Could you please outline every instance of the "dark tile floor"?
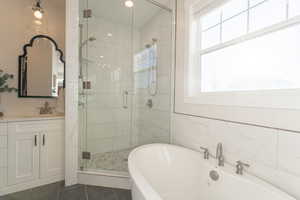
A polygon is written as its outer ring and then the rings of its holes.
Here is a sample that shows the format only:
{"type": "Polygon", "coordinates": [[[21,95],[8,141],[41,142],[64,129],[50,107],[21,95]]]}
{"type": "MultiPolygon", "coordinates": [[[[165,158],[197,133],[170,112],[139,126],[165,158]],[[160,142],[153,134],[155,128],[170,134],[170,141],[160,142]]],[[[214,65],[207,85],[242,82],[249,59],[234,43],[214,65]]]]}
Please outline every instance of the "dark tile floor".
{"type": "Polygon", "coordinates": [[[64,182],[59,182],[39,187],[24,191],[0,197],[0,200],[131,200],[131,192],[128,190],[100,187],[94,186],[80,185],[76,185],[68,187],[64,187],[64,182]]]}

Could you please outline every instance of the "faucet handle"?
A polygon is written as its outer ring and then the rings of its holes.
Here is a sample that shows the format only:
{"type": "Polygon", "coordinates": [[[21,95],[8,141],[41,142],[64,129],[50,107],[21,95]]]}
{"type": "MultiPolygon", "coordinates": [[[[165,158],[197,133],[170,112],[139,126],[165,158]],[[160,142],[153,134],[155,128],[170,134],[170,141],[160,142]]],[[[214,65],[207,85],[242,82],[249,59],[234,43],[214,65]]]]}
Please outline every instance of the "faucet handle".
{"type": "Polygon", "coordinates": [[[237,161],[237,163],[236,161],[237,165],[245,167],[248,167],[249,169],[250,165],[241,161],[237,161]]]}
{"type": "Polygon", "coordinates": [[[241,161],[237,161],[236,164],[237,162],[236,169],[236,173],[239,175],[243,175],[244,167],[245,167],[249,168],[250,166],[250,165],[241,161]]]}
{"type": "Polygon", "coordinates": [[[208,148],[207,148],[200,146],[200,149],[204,151],[208,151],[208,148]]]}
{"type": "Polygon", "coordinates": [[[208,160],[209,158],[209,152],[208,148],[202,147],[199,148],[205,152],[203,152],[204,154],[204,159],[208,160]]]}

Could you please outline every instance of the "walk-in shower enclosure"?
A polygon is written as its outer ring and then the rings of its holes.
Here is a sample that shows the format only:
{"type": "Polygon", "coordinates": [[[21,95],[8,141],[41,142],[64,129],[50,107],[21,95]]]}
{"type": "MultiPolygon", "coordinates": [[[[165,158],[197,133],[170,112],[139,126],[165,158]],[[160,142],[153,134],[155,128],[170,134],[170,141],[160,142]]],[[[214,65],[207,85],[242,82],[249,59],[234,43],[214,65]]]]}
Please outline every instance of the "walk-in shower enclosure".
{"type": "Polygon", "coordinates": [[[80,0],[80,36],[79,53],[80,57],[79,92],[79,108],[80,132],[79,165],[81,170],[89,170],[112,171],[120,173],[127,173],[127,160],[129,152],[134,148],[143,144],[156,143],[170,143],[171,82],[173,50],[173,20],[172,1],[165,1],[153,2],[149,0],[135,0],[133,7],[125,7],[125,0],[80,0]]]}

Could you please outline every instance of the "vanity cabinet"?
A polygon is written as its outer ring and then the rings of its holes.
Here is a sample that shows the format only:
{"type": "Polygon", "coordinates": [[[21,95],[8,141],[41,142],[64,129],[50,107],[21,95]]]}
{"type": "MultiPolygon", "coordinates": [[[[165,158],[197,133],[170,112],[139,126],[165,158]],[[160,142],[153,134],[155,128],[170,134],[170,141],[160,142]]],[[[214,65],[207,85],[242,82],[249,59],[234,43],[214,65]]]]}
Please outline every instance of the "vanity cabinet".
{"type": "Polygon", "coordinates": [[[7,124],[5,123],[0,123],[0,188],[6,185],[7,183],[7,124]]]}
{"type": "Polygon", "coordinates": [[[58,127],[56,129],[48,130],[40,134],[41,143],[40,150],[40,178],[45,178],[54,176],[60,174],[64,174],[64,137],[63,130],[58,127]]]}
{"type": "Polygon", "coordinates": [[[64,174],[64,136],[65,138],[64,129],[64,119],[56,119],[54,120],[44,120],[17,122],[8,122],[7,125],[7,180],[7,187],[14,187],[17,185],[26,185],[26,187],[30,188],[30,183],[34,187],[52,182],[63,180],[64,174]]]}
{"type": "Polygon", "coordinates": [[[38,142],[39,138],[38,137],[39,133],[35,131],[25,130],[20,130],[17,124],[10,124],[8,131],[9,134],[8,139],[8,150],[9,154],[8,159],[8,184],[11,185],[23,182],[31,181],[37,179],[39,174],[39,146],[38,142]]]}

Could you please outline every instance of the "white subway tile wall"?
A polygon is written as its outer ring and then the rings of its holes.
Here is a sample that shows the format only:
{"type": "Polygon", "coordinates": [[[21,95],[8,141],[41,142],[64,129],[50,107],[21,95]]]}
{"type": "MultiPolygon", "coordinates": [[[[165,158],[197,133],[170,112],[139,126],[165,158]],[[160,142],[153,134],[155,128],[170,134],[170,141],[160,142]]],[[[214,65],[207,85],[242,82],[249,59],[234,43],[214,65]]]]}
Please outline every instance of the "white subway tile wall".
{"type": "Polygon", "coordinates": [[[300,193],[299,189],[300,183],[300,133],[287,132],[283,131],[225,122],[194,117],[182,115],[174,114],[172,125],[172,143],[194,149],[199,151],[200,146],[207,147],[214,156],[216,149],[217,142],[222,142],[224,146],[224,153],[226,161],[232,164],[239,160],[249,163],[251,166],[247,171],[273,184],[297,198],[300,198],[300,193]]]}
{"type": "MultiPolygon", "coordinates": [[[[84,60],[89,63],[84,66],[84,77],[92,83],[92,88],[87,91],[86,104],[85,108],[80,110],[81,124],[81,134],[86,134],[81,136],[81,151],[88,151],[94,154],[130,149],[143,144],[158,142],[170,142],[170,114],[171,86],[172,40],[171,35],[172,27],[171,20],[172,14],[165,11],[159,10],[155,7],[158,11],[154,17],[149,19],[144,25],[133,27],[133,41],[131,26],[113,21],[97,16],[90,18],[88,22],[88,27],[89,36],[94,36],[98,40],[88,43],[88,48],[83,48],[83,54],[84,60]],[[133,73],[133,55],[144,49],[146,44],[151,44],[154,37],[158,40],[158,92],[156,96],[152,96],[148,94],[148,71],[133,73]],[[124,108],[124,98],[123,93],[128,90],[128,96],[127,109],[124,108]],[[149,109],[146,105],[148,99],[153,99],[153,108],[149,109]],[[112,33],[109,38],[107,33],[112,33]]],[[[83,23],[84,31],[87,27],[87,24],[83,23]]],[[[85,31],[83,38],[87,38],[85,31]]]]}
{"type": "Polygon", "coordinates": [[[142,27],[140,29],[140,50],[144,48],[146,44],[152,44],[152,39],[157,39],[157,53],[158,57],[157,76],[157,93],[155,96],[151,96],[148,92],[147,86],[148,76],[148,71],[135,73],[134,79],[135,79],[133,103],[134,107],[133,116],[133,140],[135,146],[152,143],[170,143],[170,127],[171,95],[171,80],[172,58],[172,40],[171,33],[172,28],[171,19],[172,15],[170,13],[161,10],[142,27]],[[153,107],[149,109],[146,105],[148,99],[151,99],[153,103],[153,107]]]}

